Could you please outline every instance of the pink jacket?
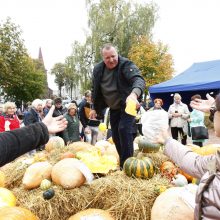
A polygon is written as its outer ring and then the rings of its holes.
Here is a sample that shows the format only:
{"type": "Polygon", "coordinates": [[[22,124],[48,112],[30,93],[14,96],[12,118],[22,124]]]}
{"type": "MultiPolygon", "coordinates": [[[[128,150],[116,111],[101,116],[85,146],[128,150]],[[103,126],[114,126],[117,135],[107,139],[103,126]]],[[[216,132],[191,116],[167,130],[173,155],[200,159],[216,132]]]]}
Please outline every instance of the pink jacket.
{"type": "Polygon", "coordinates": [[[196,178],[201,179],[196,196],[196,206],[194,212],[194,220],[220,220],[220,150],[214,155],[205,156],[201,156],[193,152],[187,147],[183,145],[179,142],[171,138],[166,140],[164,153],[184,171],[196,178]]]}

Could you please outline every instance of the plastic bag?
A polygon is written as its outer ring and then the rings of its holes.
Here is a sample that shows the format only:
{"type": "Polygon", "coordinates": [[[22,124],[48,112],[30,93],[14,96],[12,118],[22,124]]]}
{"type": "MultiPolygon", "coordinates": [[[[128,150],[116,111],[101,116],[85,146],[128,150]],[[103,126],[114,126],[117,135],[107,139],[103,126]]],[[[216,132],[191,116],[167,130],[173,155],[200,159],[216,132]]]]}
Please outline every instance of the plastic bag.
{"type": "Polygon", "coordinates": [[[143,134],[150,142],[154,143],[156,142],[158,137],[161,133],[162,131],[166,129],[167,130],[169,125],[168,122],[168,114],[166,111],[162,110],[151,110],[153,111],[148,111],[142,115],[141,120],[142,126],[142,130],[143,134]]]}

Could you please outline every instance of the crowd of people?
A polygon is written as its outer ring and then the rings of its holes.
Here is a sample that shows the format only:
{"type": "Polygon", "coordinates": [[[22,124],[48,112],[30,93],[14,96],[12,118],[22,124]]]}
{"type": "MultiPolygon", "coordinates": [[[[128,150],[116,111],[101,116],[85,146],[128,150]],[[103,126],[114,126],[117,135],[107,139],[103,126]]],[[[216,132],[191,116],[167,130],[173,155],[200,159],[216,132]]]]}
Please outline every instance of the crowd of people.
{"type": "MultiPolygon", "coordinates": [[[[17,115],[16,106],[14,102],[7,102],[0,106],[0,166],[11,161],[17,157],[25,153],[35,149],[40,149],[48,140],[50,135],[57,135],[63,138],[66,144],[77,141],[87,141],[94,145],[97,141],[98,127],[101,121],[108,121],[107,127],[111,127],[111,134],[120,158],[120,167],[122,168],[126,159],[132,156],[134,151],[133,144],[134,137],[139,133],[142,134],[141,123],[141,117],[147,111],[165,111],[163,108],[163,100],[159,98],[155,99],[151,108],[146,109],[145,103],[141,100],[145,89],[145,81],[141,75],[140,71],[132,61],[118,55],[116,48],[112,44],[107,44],[100,50],[103,60],[94,67],[91,91],[86,91],[83,99],[79,105],[73,101],[68,106],[64,106],[60,97],[53,100],[48,99],[45,103],[39,99],[34,99],[29,109],[24,112],[24,117],[22,118],[17,115]],[[126,105],[131,99],[134,103],[137,110],[137,115],[131,115],[126,112],[126,105]],[[80,122],[82,128],[80,131],[80,122]]],[[[204,112],[210,113],[210,120],[214,121],[215,136],[220,137],[220,94],[214,98],[207,94],[207,100],[203,100],[199,94],[192,96],[190,105],[194,111],[189,111],[188,105],[182,102],[182,98],[180,94],[176,93],[173,97],[173,102],[169,107],[167,114],[169,121],[171,137],[168,130],[162,130],[157,142],[165,145],[164,153],[184,171],[200,179],[200,186],[197,192],[196,200],[195,219],[219,219],[220,213],[220,201],[219,197],[220,191],[218,186],[220,182],[220,150],[214,155],[203,157],[193,152],[186,146],[187,142],[187,136],[193,127],[204,127],[204,112]]],[[[193,143],[201,147],[204,143],[204,139],[192,139],[193,143]]]]}

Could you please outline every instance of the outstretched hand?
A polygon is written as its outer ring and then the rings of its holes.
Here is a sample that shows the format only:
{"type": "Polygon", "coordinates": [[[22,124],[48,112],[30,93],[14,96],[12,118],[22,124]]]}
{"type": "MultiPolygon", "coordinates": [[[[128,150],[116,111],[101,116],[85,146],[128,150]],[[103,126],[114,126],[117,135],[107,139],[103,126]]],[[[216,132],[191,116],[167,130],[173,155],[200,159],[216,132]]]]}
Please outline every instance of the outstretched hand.
{"type": "Polygon", "coordinates": [[[64,115],[61,115],[57,117],[52,117],[53,112],[55,108],[54,104],[50,109],[48,113],[44,119],[42,121],[47,127],[48,131],[50,134],[59,132],[64,130],[67,126],[67,120],[62,116],[64,115]]]}
{"type": "Polygon", "coordinates": [[[209,112],[212,105],[214,104],[215,100],[213,97],[208,94],[206,94],[207,100],[200,99],[196,99],[190,102],[190,106],[194,109],[195,109],[205,112],[209,112]]]}
{"type": "Polygon", "coordinates": [[[156,143],[160,144],[164,144],[166,140],[170,137],[169,133],[167,129],[162,129],[160,133],[157,137],[156,139],[156,143]]]}

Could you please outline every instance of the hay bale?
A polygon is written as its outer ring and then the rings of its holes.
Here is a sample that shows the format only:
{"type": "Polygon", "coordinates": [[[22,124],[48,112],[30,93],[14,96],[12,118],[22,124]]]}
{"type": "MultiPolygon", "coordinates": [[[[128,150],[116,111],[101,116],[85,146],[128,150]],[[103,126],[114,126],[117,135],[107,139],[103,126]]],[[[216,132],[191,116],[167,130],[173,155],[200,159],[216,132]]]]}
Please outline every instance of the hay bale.
{"type": "Polygon", "coordinates": [[[18,200],[18,205],[28,208],[42,220],[54,220],[67,219],[72,215],[82,210],[89,208],[95,208],[107,210],[117,219],[124,220],[141,220],[145,219],[146,220],[150,219],[151,208],[155,200],[159,194],[158,190],[158,185],[169,187],[169,183],[167,179],[163,178],[159,175],[155,175],[152,179],[144,180],[131,178],[126,176],[123,171],[119,171],[93,181],[90,185],[86,184],[78,188],[70,190],[65,190],[58,186],[54,186],[55,196],[50,200],[45,201],[42,196],[43,191],[39,189],[36,189],[29,191],[24,190],[23,187],[15,188],[13,190],[18,200]]]}
{"type": "Polygon", "coordinates": [[[17,187],[21,185],[24,174],[28,165],[23,164],[22,161],[28,157],[24,156],[23,156],[19,158],[10,163],[7,164],[0,168],[4,172],[6,179],[5,187],[9,189],[14,189],[12,188],[17,187]]]}

